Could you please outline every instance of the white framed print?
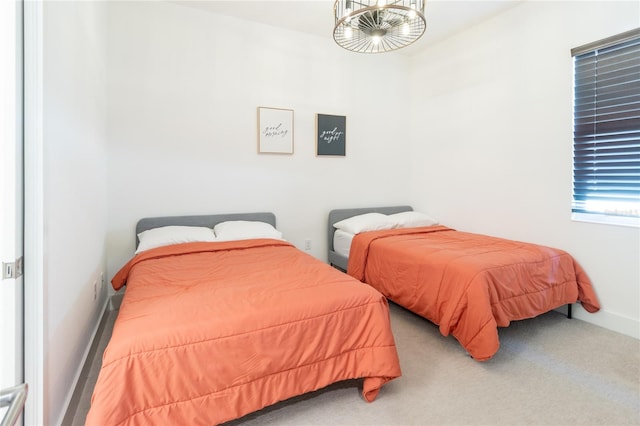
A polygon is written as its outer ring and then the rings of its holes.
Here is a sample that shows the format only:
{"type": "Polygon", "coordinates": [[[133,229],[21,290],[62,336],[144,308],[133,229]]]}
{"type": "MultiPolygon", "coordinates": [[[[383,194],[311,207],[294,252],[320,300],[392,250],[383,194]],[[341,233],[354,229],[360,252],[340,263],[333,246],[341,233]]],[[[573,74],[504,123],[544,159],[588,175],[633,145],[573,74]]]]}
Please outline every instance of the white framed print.
{"type": "Polygon", "coordinates": [[[293,154],[294,128],[294,111],[290,109],[286,109],[265,107],[258,107],[258,153],[293,154]]]}

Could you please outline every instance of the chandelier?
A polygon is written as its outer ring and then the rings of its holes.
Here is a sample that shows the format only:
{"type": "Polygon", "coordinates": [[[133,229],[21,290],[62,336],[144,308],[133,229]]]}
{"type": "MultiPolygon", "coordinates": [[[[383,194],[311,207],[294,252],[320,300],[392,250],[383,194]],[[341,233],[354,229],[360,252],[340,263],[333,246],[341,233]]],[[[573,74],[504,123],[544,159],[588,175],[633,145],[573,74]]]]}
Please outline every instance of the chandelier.
{"type": "Polygon", "coordinates": [[[379,53],[391,51],[404,47],[414,42],[424,34],[426,27],[426,21],[424,15],[425,0],[336,0],[334,6],[335,24],[333,36],[337,44],[348,50],[363,53],[379,53]]]}

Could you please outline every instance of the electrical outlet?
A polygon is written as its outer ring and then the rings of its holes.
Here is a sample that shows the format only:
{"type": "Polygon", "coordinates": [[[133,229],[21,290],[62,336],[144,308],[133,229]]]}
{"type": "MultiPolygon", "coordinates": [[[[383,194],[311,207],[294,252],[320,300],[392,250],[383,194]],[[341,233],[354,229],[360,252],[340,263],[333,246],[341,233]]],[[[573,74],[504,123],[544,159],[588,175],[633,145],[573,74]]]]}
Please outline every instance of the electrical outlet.
{"type": "Polygon", "coordinates": [[[305,250],[311,250],[311,241],[310,239],[306,239],[304,243],[304,246],[305,250]]]}

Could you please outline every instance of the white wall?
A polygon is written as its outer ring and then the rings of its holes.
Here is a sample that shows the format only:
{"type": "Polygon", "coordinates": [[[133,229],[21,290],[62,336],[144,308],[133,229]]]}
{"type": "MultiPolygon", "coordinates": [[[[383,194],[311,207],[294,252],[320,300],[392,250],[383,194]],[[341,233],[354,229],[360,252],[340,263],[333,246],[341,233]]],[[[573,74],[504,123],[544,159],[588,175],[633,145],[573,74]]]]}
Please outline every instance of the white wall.
{"type": "Polygon", "coordinates": [[[326,220],[331,208],[406,202],[409,197],[407,158],[409,154],[408,78],[407,59],[400,55],[355,55],[336,46],[330,37],[320,38],[217,15],[171,3],[157,2],[113,2],[109,8],[108,76],[109,140],[108,152],[109,184],[109,228],[107,238],[109,279],[133,255],[135,221],[146,216],[261,211],[273,211],[285,238],[303,249],[305,239],[312,239],[311,255],[326,259],[326,220]],[[294,109],[294,155],[257,154],[257,106],[294,109]],[[315,113],[347,115],[346,157],[315,157],[315,113]]]}
{"type": "Polygon", "coordinates": [[[454,228],[559,247],[573,254],[591,277],[603,309],[595,315],[578,308],[575,317],[640,338],[640,229],[575,222],[570,219],[572,188],[572,69],[571,48],[623,32],[640,26],[640,3],[603,1],[566,2],[526,2],[424,51],[411,64],[412,81],[419,89],[412,100],[411,201],[416,208],[423,209],[454,228]]]}
{"type": "Polygon", "coordinates": [[[105,269],[106,198],[106,19],[105,4],[97,2],[44,2],[44,89],[43,93],[44,181],[44,254],[45,299],[44,326],[44,375],[44,424],[60,424],[73,390],[88,347],[107,299],[106,285],[94,300],[94,283],[105,269]]]}

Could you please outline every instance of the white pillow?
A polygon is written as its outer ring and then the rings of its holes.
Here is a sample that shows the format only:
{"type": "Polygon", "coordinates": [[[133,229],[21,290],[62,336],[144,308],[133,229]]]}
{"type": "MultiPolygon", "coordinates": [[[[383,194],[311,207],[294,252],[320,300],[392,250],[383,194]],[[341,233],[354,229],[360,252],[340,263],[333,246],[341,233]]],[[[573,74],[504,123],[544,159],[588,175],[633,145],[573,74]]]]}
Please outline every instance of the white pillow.
{"type": "Polygon", "coordinates": [[[208,242],[215,241],[215,235],[212,229],[207,227],[187,226],[165,226],[144,231],[138,234],[139,244],[135,252],[137,254],[149,249],[173,244],[177,244],[191,242],[208,242]]]}
{"type": "Polygon", "coordinates": [[[387,215],[373,212],[371,213],[367,213],[351,217],[337,222],[332,225],[336,228],[352,234],[356,234],[367,231],[384,230],[393,228],[395,224],[387,215]]]}
{"type": "Polygon", "coordinates": [[[281,232],[268,223],[259,221],[228,221],[219,223],[214,226],[214,231],[217,241],[241,240],[250,239],[269,238],[274,239],[283,240],[281,232]]]}
{"type": "Polygon", "coordinates": [[[427,214],[415,211],[408,211],[389,215],[389,217],[395,224],[395,228],[419,227],[437,225],[438,221],[427,214]]]}

